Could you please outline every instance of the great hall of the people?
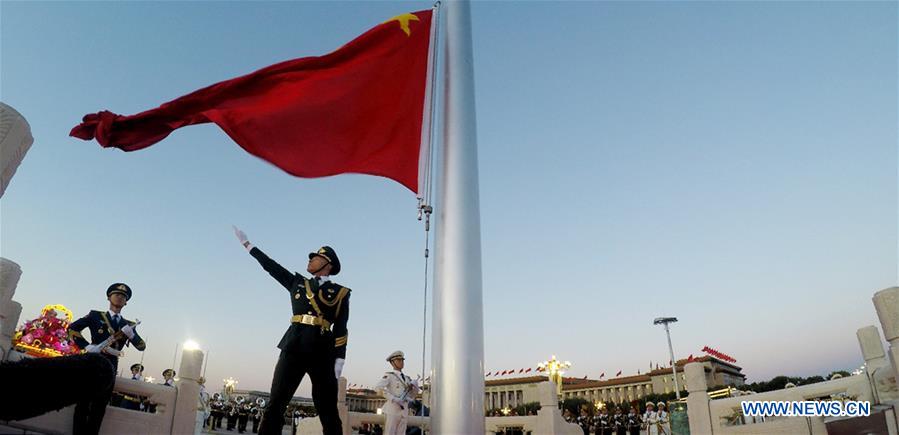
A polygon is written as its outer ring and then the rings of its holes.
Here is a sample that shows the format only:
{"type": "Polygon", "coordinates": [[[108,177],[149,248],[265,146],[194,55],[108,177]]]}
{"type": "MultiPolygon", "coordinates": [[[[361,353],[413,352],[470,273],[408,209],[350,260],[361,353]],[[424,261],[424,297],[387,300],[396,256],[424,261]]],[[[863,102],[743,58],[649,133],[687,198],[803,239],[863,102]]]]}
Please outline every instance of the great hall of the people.
{"type": "MultiPolygon", "coordinates": [[[[598,402],[627,403],[641,399],[648,395],[674,392],[673,372],[670,366],[653,370],[648,373],[602,380],[583,379],[564,377],[561,398],[583,398],[591,403],[598,402]]],[[[513,407],[537,401],[537,384],[548,380],[546,375],[489,380],[485,380],[485,410],[513,407]]],[[[742,386],[746,377],[740,367],[711,356],[693,358],[690,362],[701,362],[704,368],[708,386],[742,386]]],[[[347,391],[347,401],[350,411],[365,412],[374,412],[383,405],[384,399],[375,391],[364,389],[356,389],[347,391]]],[[[677,362],[678,388],[682,391],[686,391],[683,367],[688,361],[684,359],[677,362]]],[[[422,398],[427,403],[427,390],[422,398]]]]}

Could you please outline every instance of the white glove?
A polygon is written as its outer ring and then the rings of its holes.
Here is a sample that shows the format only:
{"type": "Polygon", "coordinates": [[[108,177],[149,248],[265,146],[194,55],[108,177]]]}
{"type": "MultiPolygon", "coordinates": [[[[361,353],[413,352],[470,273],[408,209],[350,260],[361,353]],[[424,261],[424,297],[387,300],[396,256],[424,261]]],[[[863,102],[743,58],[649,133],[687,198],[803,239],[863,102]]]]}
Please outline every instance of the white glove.
{"type": "Polygon", "coordinates": [[[100,353],[101,351],[100,347],[98,345],[90,344],[89,344],[84,349],[86,353],[100,353]]]}
{"type": "Polygon", "coordinates": [[[243,231],[232,225],[236,236],[240,242],[247,250],[247,251],[251,251],[254,246],[249,242],[246,235],[243,231]]]}
{"type": "Polygon", "coordinates": [[[129,339],[133,339],[134,337],[134,328],[133,326],[129,324],[122,328],[121,330],[129,339]]]}
{"type": "Polygon", "coordinates": [[[339,379],[342,373],[343,368],[345,361],[345,359],[341,358],[337,358],[335,362],[335,368],[334,366],[335,376],[338,380],[339,379]]]}

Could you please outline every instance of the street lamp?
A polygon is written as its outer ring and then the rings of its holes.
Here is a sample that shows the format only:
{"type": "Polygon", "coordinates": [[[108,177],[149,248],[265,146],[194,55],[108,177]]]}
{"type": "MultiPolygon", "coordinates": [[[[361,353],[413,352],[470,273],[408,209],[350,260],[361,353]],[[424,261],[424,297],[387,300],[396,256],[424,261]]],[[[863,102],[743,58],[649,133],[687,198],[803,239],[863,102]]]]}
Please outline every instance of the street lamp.
{"type": "Polygon", "coordinates": [[[545,361],[538,364],[538,370],[546,372],[552,382],[556,383],[557,391],[557,395],[561,396],[563,378],[564,370],[570,368],[571,364],[568,360],[563,362],[556,359],[554,354],[549,361],[545,361]]]}
{"type": "Polygon", "coordinates": [[[674,386],[677,400],[680,400],[680,396],[677,378],[676,365],[676,360],[674,356],[673,349],[670,336],[669,323],[673,323],[679,320],[675,317],[661,317],[654,319],[653,324],[656,325],[662,324],[665,329],[668,342],[673,374],[674,386]]]}

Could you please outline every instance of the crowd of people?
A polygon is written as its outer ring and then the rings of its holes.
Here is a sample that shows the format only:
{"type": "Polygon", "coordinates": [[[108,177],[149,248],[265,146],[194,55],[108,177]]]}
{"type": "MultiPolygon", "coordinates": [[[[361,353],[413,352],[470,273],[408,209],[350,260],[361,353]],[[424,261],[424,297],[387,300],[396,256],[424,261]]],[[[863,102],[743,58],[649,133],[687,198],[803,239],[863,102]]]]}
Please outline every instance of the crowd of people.
{"type": "Polygon", "coordinates": [[[606,407],[601,407],[596,413],[591,413],[588,406],[581,407],[580,415],[574,415],[568,408],[564,411],[563,416],[567,422],[579,425],[585,435],[595,434],[600,435],[669,435],[671,431],[669,414],[666,409],[666,405],[663,401],[656,404],[648,402],[645,411],[641,414],[635,406],[630,406],[626,413],[624,407],[616,407],[611,411],[606,407]]]}

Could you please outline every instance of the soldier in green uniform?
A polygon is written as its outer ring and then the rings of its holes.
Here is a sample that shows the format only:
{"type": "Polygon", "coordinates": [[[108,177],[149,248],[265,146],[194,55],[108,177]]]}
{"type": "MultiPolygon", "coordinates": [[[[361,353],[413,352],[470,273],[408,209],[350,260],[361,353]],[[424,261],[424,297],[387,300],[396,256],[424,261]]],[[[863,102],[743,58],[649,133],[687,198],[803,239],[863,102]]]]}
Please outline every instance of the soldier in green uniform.
{"type": "Polygon", "coordinates": [[[313,401],[325,434],[342,434],[342,425],[337,408],[337,380],[342,372],[346,353],[350,289],[330,281],[330,277],[339,273],[341,266],[335,251],[330,246],[324,246],[315,252],[309,253],[306,270],[311,278],[287,270],[248,241],[246,234],[234,227],[238,240],[269,274],[289,292],[292,311],[291,324],[278,345],[281,350],[274,372],[269,403],[263,415],[260,427],[260,434],[280,434],[285,410],[303,377],[308,373],[313,385],[312,391],[313,401]]]}
{"type": "MultiPolygon", "coordinates": [[[[92,310],[85,316],[71,323],[68,328],[68,337],[88,353],[98,353],[106,357],[116,373],[119,355],[124,346],[129,343],[142,352],[147,345],[136,332],[136,323],[128,320],[121,316],[121,311],[133,295],[131,288],[123,283],[113,283],[106,291],[109,307],[106,311],[92,310]],[[89,327],[91,341],[89,342],[83,337],[81,331],[89,327]],[[119,336],[106,345],[103,343],[120,332],[119,336]]],[[[81,402],[76,405],[74,413],[73,434],[98,434],[114,386],[112,383],[108,390],[90,400],[81,402]]]]}

